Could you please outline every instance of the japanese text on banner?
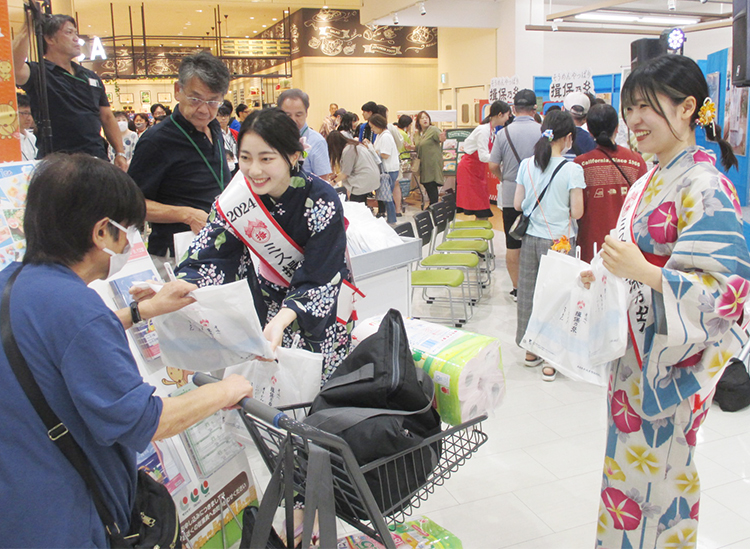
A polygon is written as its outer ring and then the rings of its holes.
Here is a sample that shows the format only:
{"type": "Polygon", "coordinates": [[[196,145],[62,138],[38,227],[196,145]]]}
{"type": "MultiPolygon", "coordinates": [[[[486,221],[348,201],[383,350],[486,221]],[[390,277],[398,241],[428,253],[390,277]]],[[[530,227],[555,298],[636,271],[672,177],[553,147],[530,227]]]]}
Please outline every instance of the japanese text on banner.
{"type": "Polygon", "coordinates": [[[571,71],[556,73],[552,76],[552,81],[549,93],[551,101],[562,101],[565,96],[574,91],[595,93],[592,73],[591,69],[585,69],[580,71],[571,71]]]}
{"type": "Polygon", "coordinates": [[[512,104],[514,98],[519,89],[519,79],[517,75],[510,77],[497,77],[492,79],[490,85],[489,99],[490,103],[499,100],[512,104]]]}

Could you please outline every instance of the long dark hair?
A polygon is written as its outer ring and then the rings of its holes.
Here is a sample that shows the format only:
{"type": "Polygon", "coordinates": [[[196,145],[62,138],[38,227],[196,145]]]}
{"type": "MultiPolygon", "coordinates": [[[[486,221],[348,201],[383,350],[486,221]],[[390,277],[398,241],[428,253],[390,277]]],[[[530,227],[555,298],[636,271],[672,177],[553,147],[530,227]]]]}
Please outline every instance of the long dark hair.
{"type": "MultiPolygon", "coordinates": [[[[674,130],[668,120],[664,111],[660,105],[657,95],[661,94],[667,97],[675,106],[679,105],[689,97],[695,97],[696,107],[691,119],[690,128],[694,129],[697,123],[700,108],[708,96],[708,86],[701,70],[695,61],[682,55],[663,55],[641,64],[628,76],[621,90],[621,106],[623,118],[626,119],[626,109],[635,104],[636,98],[641,98],[661,117],[665,120],[674,135],[674,130]]],[[[721,127],[715,123],[706,125],[704,129],[708,140],[718,143],[721,154],[721,163],[726,170],[739,165],[730,145],[721,136],[721,127]]]]}
{"type": "Polygon", "coordinates": [[[341,157],[346,146],[351,144],[355,146],[355,153],[357,153],[357,146],[360,145],[359,141],[348,138],[339,131],[332,131],[326,138],[329,154],[330,163],[332,168],[336,166],[340,165],[341,157]]]}
{"type": "Polygon", "coordinates": [[[296,153],[302,153],[304,149],[300,141],[299,130],[295,122],[279,108],[269,108],[271,109],[256,110],[249,114],[243,122],[240,129],[237,141],[240,148],[244,137],[248,133],[255,133],[264,140],[267,144],[280,153],[292,171],[292,165],[290,157],[296,153]]]}
{"type": "Polygon", "coordinates": [[[617,112],[611,105],[605,104],[595,104],[590,110],[587,117],[587,123],[589,131],[594,138],[597,144],[615,151],[617,150],[617,146],[611,139],[617,128],[619,121],[617,112]]]}
{"type": "Polygon", "coordinates": [[[534,150],[534,163],[544,172],[549,164],[552,153],[551,142],[564,138],[568,135],[575,132],[575,124],[572,117],[568,111],[553,111],[544,118],[541,128],[542,132],[548,130],[552,130],[552,139],[542,135],[535,145],[534,150]]]}
{"type": "Polygon", "coordinates": [[[481,123],[485,124],[489,123],[490,119],[500,114],[504,114],[510,111],[510,106],[503,101],[497,100],[491,104],[490,109],[488,116],[483,119],[481,123]]]}

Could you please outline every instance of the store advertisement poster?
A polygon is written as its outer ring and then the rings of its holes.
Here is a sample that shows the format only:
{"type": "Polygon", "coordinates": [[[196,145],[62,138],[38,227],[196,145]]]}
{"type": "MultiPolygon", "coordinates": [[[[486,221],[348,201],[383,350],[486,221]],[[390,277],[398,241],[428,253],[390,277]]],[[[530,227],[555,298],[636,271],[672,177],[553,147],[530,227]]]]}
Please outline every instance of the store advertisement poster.
{"type": "Polygon", "coordinates": [[[36,164],[36,161],[23,161],[21,162],[8,162],[0,164],[0,270],[14,261],[22,259],[26,246],[26,242],[23,225],[26,197],[30,178],[36,164]]]}
{"type": "Polygon", "coordinates": [[[4,0],[0,2],[0,159],[15,161],[22,159],[18,117],[17,113],[16,90],[12,61],[12,40],[13,34],[10,26],[8,6],[8,2],[4,0]]]}
{"type": "Polygon", "coordinates": [[[574,92],[586,92],[595,93],[593,78],[593,73],[591,69],[585,69],[578,71],[572,71],[560,72],[553,74],[549,92],[549,97],[550,101],[562,101],[567,94],[574,92]]]}
{"type": "Polygon", "coordinates": [[[469,136],[474,129],[450,129],[446,131],[446,138],[442,145],[443,165],[443,173],[446,175],[456,175],[457,168],[458,164],[465,153],[464,150],[464,142],[469,136]]]}
{"type": "MultiPolygon", "coordinates": [[[[184,547],[213,549],[232,546],[241,538],[241,519],[244,508],[251,504],[257,504],[258,499],[244,448],[224,429],[220,412],[189,428],[181,434],[166,440],[152,442],[144,452],[138,455],[138,465],[167,487],[175,502],[180,517],[184,547]]],[[[145,381],[156,388],[155,394],[163,398],[180,395],[196,388],[190,381],[193,372],[164,366],[160,358],[145,360],[135,334],[130,329],[128,333],[131,350],[145,381]]],[[[134,281],[159,279],[157,272],[141,241],[134,246],[134,252],[123,270],[112,280],[93,282],[90,286],[98,292],[110,308],[116,309],[115,294],[121,304],[127,297],[123,294],[134,281]]]]}
{"type": "Polygon", "coordinates": [[[520,88],[519,83],[519,77],[515,75],[511,77],[497,77],[491,79],[489,95],[489,102],[491,103],[498,100],[503,101],[512,106],[513,101],[520,88]]]}

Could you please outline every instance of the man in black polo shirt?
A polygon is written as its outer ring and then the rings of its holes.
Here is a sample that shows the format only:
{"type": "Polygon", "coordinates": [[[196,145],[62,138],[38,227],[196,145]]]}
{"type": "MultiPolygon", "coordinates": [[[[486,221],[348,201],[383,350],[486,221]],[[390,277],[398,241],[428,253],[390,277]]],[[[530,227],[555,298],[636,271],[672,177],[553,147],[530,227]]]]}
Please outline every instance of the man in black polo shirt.
{"type": "Polygon", "coordinates": [[[128,172],[142,190],[146,199],[147,211],[146,220],[152,223],[153,229],[147,247],[157,263],[174,256],[173,237],[175,233],[191,230],[196,234],[205,225],[208,213],[214,201],[231,179],[231,175],[223,148],[223,140],[219,122],[215,119],[229,85],[229,72],[221,60],[204,51],[184,58],[180,66],[178,80],[175,84],[175,97],[180,101],[171,116],[141,135],[135,150],[128,172]]]}
{"type": "MultiPolygon", "coordinates": [[[[70,16],[58,14],[47,17],[43,23],[44,45],[44,56],[43,65],[46,71],[47,89],[52,137],[52,150],[44,150],[43,140],[39,139],[39,158],[56,151],[82,152],[108,160],[107,152],[101,133],[102,127],[108,141],[116,152],[115,164],[123,170],[128,170],[121,134],[109,104],[104,86],[97,74],[71,61],[81,55],[81,49],[74,19],[70,16]]],[[[13,54],[16,84],[24,90],[29,97],[33,116],[38,122],[41,112],[38,84],[39,63],[26,61],[29,51],[29,25],[25,25],[13,42],[13,54]]]]}

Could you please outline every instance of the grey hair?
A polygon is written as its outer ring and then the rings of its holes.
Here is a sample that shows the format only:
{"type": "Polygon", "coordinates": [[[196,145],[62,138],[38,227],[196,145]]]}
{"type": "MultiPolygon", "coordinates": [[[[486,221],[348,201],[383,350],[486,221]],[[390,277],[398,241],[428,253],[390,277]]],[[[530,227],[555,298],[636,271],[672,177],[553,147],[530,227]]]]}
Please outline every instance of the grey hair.
{"type": "Polygon", "coordinates": [[[178,82],[183,89],[193,77],[196,77],[202,82],[213,92],[225,95],[228,90],[230,78],[229,72],[225,64],[219,59],[206,50],[183,58],[178,71],[178,82]]]}
{"type": "Polygon", "coordinates": [[[278,107],[280,108],[287,99],[297,99],[301,100],[304,106],[306,111],[309,109],[310,103],[308,94],[301,90],[296,88],[290,89],[283,92],[279,95],[277,102],[278,107]]]}

